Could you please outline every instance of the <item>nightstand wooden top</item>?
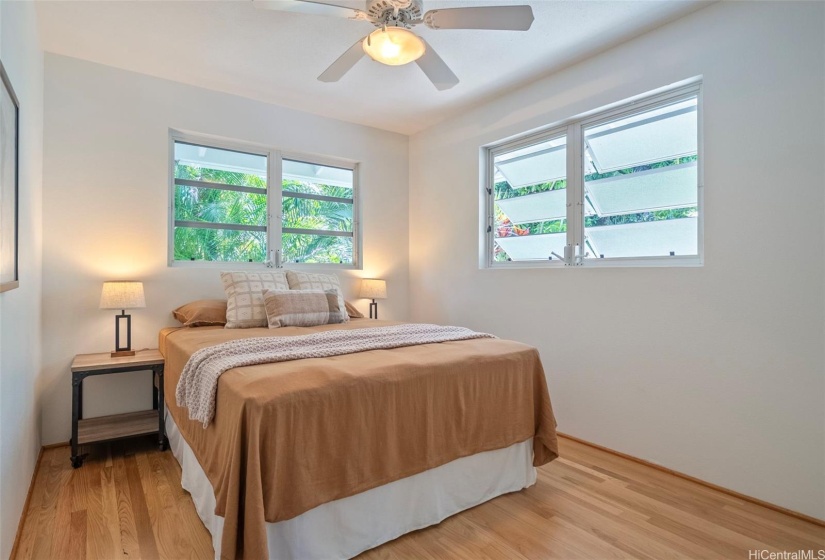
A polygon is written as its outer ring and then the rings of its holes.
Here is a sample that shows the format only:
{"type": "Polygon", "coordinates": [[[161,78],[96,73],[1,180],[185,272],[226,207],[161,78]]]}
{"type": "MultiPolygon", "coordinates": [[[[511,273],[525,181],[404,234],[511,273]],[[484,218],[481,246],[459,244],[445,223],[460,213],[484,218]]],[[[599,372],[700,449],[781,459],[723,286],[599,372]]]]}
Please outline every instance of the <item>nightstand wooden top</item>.
{"type": "Polygon", "coordinates": [[[157,349],[139,350],[134,356],[115,357],[111,357],[110,352],[91,354],[82,354],[76,355],[72,363],[71,368],[71,372],[86,371],[90,371],[115,368],[119,366],[131,367],[138,366],[150,366],[164,364],[164,358],[157,349]]]}

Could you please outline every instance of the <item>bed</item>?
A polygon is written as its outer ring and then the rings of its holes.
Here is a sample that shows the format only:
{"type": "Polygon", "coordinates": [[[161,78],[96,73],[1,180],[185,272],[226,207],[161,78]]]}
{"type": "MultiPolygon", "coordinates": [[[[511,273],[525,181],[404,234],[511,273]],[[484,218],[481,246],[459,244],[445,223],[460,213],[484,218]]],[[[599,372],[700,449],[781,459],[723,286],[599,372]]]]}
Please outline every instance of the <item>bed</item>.
{"type": "MultiPolygon", "coordinates": [[[[182,485],[191,495],[201,518],[212,535],[216,558],[328,559],[349,557],[502,494],[535,484],[535,467],[557,458],[555,423],[540,358],[535,348],[512,341],[482,338],[240,367],[225,372],[219,377],[214,417],[206,428],[167,397],[167,433],[172,451],[182,467],[182,485]]],[[[347,323],[307,328],[288,327],[277,329],[171,328],[160,331],[160,350],[166,359],[165,394],[173,396],[183,368],[194,351],[228,341],[261,336],[296,336],[329,330],[359,329],[399,323],[355,319],[347,323]]]]}

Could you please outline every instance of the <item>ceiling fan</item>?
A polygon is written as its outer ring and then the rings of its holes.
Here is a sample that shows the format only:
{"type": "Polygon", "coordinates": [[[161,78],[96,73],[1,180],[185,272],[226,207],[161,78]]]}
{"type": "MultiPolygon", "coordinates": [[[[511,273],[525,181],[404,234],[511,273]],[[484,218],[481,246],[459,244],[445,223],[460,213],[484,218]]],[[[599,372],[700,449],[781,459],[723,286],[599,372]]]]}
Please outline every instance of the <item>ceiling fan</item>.
{"type": "Polygon", "coordinates": [[[530,28],[534,19],[530,5],[467,7],[436,9],[423,12],[423,0],[366,0],[366,10],[361,10],[317,0],[253,0],[254,6],[264,9],[348,18],[353,20],[369,22],[378,28],[353,45],[324,71],[317,79],[323,82],[337,82],[366,54],[376,61],[389,65],[403,65],[414,61],[439,91],[454,87],[460,81],[446,64],[425,40],[408,30],[422,23],[434,30],[451,29],[512,30],[525,31],[530,28]]]}

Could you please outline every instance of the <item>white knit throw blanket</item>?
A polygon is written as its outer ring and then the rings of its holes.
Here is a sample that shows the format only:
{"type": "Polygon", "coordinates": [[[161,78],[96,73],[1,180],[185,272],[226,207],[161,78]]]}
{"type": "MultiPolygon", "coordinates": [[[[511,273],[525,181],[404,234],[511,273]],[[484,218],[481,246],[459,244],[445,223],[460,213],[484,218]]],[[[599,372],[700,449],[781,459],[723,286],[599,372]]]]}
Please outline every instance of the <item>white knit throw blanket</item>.
{"type": "Polygon", "coordinates": [[[200,349],[191,356],[184,368],[176,389],[176,401],[179,406],[188,408],[190,419],[200,421],[206,429],[214,416],[218,377],[229,369],[252,365],[310,358],[320,358],[372,350],[481,338],[496,338],[489,334],[476,332],[460,327],[425,324],[403,324],[399,325],[347,330],[334,330],[299,336],[276,336],[239,339],[200,349]]]}

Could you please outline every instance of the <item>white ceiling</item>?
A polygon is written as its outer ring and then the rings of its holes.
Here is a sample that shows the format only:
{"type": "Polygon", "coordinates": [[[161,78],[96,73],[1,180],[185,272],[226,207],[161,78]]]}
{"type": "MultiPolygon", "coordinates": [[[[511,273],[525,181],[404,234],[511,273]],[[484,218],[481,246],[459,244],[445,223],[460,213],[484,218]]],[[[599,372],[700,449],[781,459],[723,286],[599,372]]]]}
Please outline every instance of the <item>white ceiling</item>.
{"type": "MultiPolygon", "coordinates": [[[[417,132],[467,108],[695,10],[707,3],[700,0],[595,1],[526,0],[533,6],[535,21],[529,32],[458,30],[431,30],[422,25],[415,28],[442,57],[462,81],[455,88],[439,93],[415,64],[388,68],[365,57],[338,83],[321,83],[315,77],[358,39],[374,29],[369,23],[319,16],[259,10],[248,0],[212,1],[63,1],[39,1],[37,7],[42,45],[45,51],[74,57],[349,121],[408,134],[417,132]]],[[[425,0],[425,9],[474,5],[523,4],[516,0],[425,0]]],[[[342,0],[338,3],[363,8],[364,1],[342,0]]]]}

